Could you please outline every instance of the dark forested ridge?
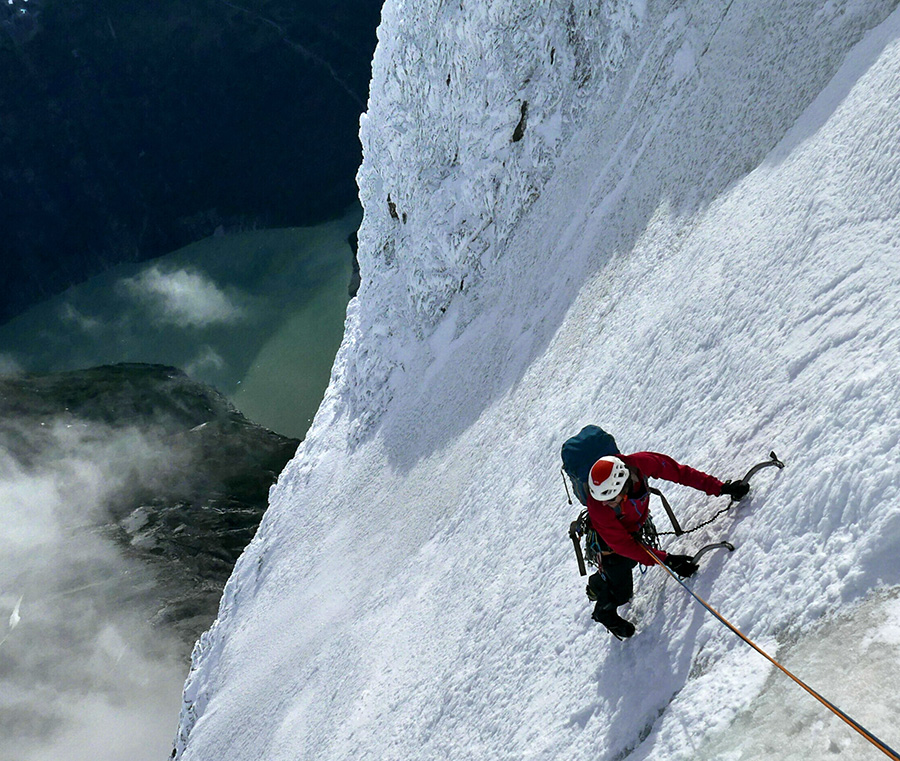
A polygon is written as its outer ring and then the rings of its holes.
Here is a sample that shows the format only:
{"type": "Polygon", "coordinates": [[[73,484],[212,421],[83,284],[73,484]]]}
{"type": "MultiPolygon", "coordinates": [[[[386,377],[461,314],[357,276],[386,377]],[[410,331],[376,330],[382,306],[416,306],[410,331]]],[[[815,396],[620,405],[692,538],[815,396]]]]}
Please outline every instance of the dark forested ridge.
{"type": "Polygon", "coordinates": [[[356,197],[355,172],[359,164],[358,119],[365,105],[381,1],[269,0],[12,0],[0,8],[0,323],[37,301],[121,261],[147,259],[223,230],[315,224],[341,213],[356,197]]]}

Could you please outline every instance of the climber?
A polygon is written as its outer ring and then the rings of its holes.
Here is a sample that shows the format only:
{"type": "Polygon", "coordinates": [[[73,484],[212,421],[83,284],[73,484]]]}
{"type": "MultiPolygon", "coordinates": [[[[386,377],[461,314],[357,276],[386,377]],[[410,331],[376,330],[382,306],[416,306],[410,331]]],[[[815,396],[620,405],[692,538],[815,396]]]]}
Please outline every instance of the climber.
{"type": "Polygon", "coordinates": [[[705,473],[680,464],[666,455],[650,452],[641,452],[629,455],[604,456],[593,464],[588,481],[587,510],[591,526],[599,537],[601,562],[598,571],[588,579],[588,596],[596,602],[592,618],[603,625],[619,639],[634,635],[635,626],[619,616],[616,609],[630,600],[633,593],[632,569],[638,564],[649,565],[653,563],[647,550],[663,564],[682,577],[692,576],[699,569],[690,556],[671,554],[649,546],[641,540],[640,535],[649,517],[649,503],[648,478],[659,478],[694,488],[711,496],[729,495],[733,500],[741,500],[749,492],[749,485],[742,481],[722,481],[705,473]]]}

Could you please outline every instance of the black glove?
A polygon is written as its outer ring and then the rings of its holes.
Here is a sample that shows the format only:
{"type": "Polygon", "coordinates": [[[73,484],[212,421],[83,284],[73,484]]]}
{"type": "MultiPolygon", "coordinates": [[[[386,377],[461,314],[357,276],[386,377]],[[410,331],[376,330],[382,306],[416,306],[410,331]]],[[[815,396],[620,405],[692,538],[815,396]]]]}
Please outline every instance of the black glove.
{"type": "Polygon", "coordinates": [[[721,494],[730,496],[734,501],[739,501],[748,494],[750,488],[749,484],[743,481],[732,481],[728,480],[722,485],[721,494]]]}
{"type": "Polygon", "coordinates": [[[677,555],[669,554],[664,562],[666,566],[683,578],[691,577],[700,567],[693,562],[691,556],[683,555],[677,555]]]}

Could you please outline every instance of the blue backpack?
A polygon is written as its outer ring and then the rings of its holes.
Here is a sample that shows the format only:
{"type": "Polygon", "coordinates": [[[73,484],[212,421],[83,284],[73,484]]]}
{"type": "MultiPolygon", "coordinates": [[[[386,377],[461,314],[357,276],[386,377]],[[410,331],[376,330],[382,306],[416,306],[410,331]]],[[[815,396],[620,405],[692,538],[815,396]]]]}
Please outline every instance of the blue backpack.
{"type": "MultiPolygon", "coordinates": [[[[596,461],[605,456],[619,454],[619,450],[613,436],[596,425],[587,425],[578,434],[566,440],[562,446],[561,453],[563,465],[561,469],[564,475],[568,477],[577,500],[583,505],[587,505],[588,481],[591,468],[596,461]]],[[[571,496],[568,504],[572,504],[571,496]]]]}

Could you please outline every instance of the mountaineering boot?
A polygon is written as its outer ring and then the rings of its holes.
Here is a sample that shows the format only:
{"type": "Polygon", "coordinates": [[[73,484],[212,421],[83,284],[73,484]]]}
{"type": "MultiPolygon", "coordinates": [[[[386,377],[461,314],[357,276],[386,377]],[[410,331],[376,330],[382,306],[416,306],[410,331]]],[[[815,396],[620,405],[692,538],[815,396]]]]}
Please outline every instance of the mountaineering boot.
{"type": "Polygon", "coordinates": [[[595,610],[591,618],[602,624],[615,636],[620,639],[629,638],[635,633],[635,628],[633,624],[619,616],[615,609],[595,610]]]}

